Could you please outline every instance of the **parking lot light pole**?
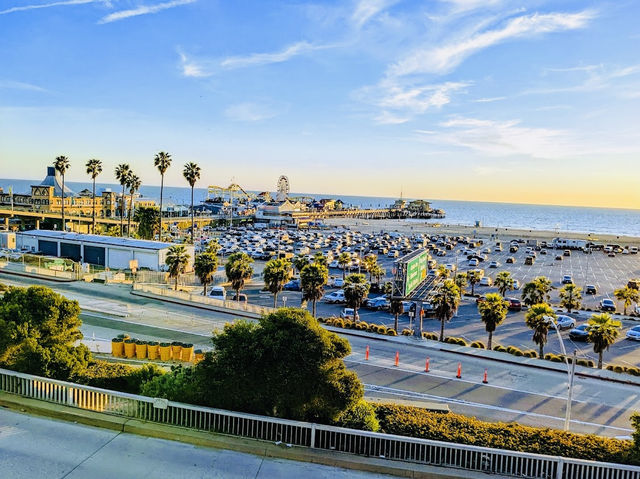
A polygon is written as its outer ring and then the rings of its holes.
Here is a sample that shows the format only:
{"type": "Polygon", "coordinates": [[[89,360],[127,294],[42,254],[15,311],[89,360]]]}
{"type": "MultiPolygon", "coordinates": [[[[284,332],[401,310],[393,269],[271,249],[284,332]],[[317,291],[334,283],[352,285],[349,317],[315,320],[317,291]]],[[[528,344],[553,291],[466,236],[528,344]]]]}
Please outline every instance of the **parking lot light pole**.
{"type": "Polygon", "coordinates": [[[564,430],[569,431],[570,426],[571,408],[574,380],[577,351],[574,349],[571,365],[569,363],[564,343],[560,333],[560,330],[554,318],[550,316],[545,316],[544,318],[546,322],[554,327],[556,331],[564,358],[567,369],[568,379],[568,392],[565,418],[564,425],[564,430]]]}

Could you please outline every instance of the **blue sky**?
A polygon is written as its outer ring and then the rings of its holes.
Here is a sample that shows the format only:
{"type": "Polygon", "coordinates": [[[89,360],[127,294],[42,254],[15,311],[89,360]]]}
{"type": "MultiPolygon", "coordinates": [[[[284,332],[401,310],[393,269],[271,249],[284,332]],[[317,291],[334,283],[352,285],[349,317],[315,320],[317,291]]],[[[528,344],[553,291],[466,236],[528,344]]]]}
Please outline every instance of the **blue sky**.
{"type": "Polygon", "coordinates": [[[160,183],[151,163],[156,152],[166,150],[175,157],[166,182],[182,186],[181,165],[192,160],[203,166],[202,184],[227,185],[232,179],[251,190],[273,189],[279,174],[289,175],[293,191],[382,196],[403,195],[413,197],[640,208],[640,178],[637,174],[640,149],[639,107],[640,103],[640,3],[632,1],[600,2],[571,1],[443,0],[438,1],[346,0],[338,2],[174,0],[1,0],[0,11],[0,177],[39,178],[57,155],[66,154],[73,161],[68,179],[85,181],[84,162],[93,156],[104,160],[103,182],[112,182],[114,166],[128,161],[148,185],[160,183]]]}

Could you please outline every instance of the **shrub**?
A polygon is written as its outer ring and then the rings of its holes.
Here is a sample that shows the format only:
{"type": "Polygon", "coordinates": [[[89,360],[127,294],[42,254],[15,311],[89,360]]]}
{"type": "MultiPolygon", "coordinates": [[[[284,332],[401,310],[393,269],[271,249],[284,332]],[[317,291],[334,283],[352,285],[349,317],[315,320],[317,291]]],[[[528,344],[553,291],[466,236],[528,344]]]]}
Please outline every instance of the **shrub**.
{"type": "Polygon", "coordinates": [[[381,432],[426,439],[504,449],[532,453],[618,463],[637,463],[638,459],[630,456],[633,446],[632,442],[593,435],[585,435],[545,428],[539,428],[520,425],[516,423],[491,423],[455,414],[445,414],[432,412],[416,407],[385,404],[376,406],[376,412],[381,428],[381,432]]]}
{"type": "Polygon", "coordinates": [[[507,348],[501,345],[496,345],[493,349],[494,351],[501,352],[507,352],[507,348]]]}
{"type": "Polygon", "coordinates": [[[482,349],[486,349],[486,347],[482,341],[473,341],[470,346],[473,348],[482,349]]]}
{"type": "Polygon", "coordinates": [[[390,336],[397,336],[397,332],[393,329],[390,328],[388,329],[386,334],[390,336]]]}
{"type": "Polygon", "coordinates": [[[385,334],[386,336],[387,330],[386,326],[382,325],[379,325],[377,328],[377,333],[381,334],[385,334]]]}
{"type": "Polygon", "coordinates": [[[634,376],[640,376],[640,369],[636,367],[628,367],[626,372],[634,376]]]}
{"type": "Polygon", "coordinates": [[[433,340],[438,340],[438,336],[436,333],[428,332],[424,332],[423,331],[422,336],[424,339],[433,340]]]}
{"type": "Polygon", "coordinates": [[[624,367],[619,365],[614,365],[613,370],[613,372],[618,373],[623,373],[624,371],[624,367]]]}
{"type": "Polygon", "coordinates": [[[613,365],[610,364],[606,366],[605,369],[611,371],[613,371],[613,365]]]}
{"type": "Polygon", "coordinates": [[[347,319],[343,321],[344,325],[344,328],[348,329],[352,329],[354,325],[355,324],[353,320],[347,319]]]}
{"type": "Polygon", "coordinates": [[[328,318],[325,320],[325,324],[328,325],[332,326],[334,323],[334,319],[332,318],[328,318]]]}
{"type": "Polygon", "coordinates": [[[592,367],[590,363],[590,362],[593,363],[593,361],[585,359],[580,358],[576,360],[576,364],[582,366],[588,367],[592,367]]]}
{"type": "Polygon", "coordinates": [[[517,357],[521,357],[525,355],[524,354],[521,350],[517,349],[515,351],[510,354],[512,354],[517,357]]]}
{"type": "Polygon", "coordinates": [[[413,335],[413,330],[406,328],[404,329],[403,329],[401,334],[404,336],[409,336],[413,335]]]}
{"type": "Polygon", "coordinates": [[[324,323],[326,322],[326,318],[322,317],[317,317],[317,321],[320,323],[324,323]]]}
{"type": "Polygon", "coordinates": [[[369,403],[363,400],[359,400],[353,407],[347,410],[340,415],[335,422],[337,426],[368,431],[379,431],[380,425],[376,416],[375,408],[369,403]]]}
{"type": "Polygon", "coordinates": [[[336,327],[344,328],[345,326],[345,324],[343,320],[339,318],[333,321],[333,326],[336,327]]]}
{"type": "Polygon", "coordinates": [[[552,362],[561,363],[565,362],[564,361],[564,360],[561,356],[557,355],[553,355],[553,357],[551,359],[552,362]]]}
{"type": "Polygon", "coordinates": [[[527,357],[532,358],[537,358],[539,357],[538,352],[532,349],[524,351],[524,355],[527,357]]]}
{"type": "Polygon", "coordinates": [[[369,326],[369,324],[363,321],[360,321],[356,324],[359,324],[362,328],[364,330],[368,330],[369,326]]]}
{"type": "Polygon", "coordinates": [[[444,339],[446,343],[464,346],[468,346],[468,343],[462,338],[452,337],[448,337],[444,339]]]}
{"type": "Polygon", "coordinates": [[[97,360],[90,363],[88,367],[80,374],[75,378],[75,382],[91,386],[96,387],[135,394],[140,394],[143,384],[165,373],[157,366],[153,364],[147,364],[139,368],[120,363],[112,363],[100,360],[97,360]]]}
{"type": "Polygon", "coordinates": [[[370,323],[367,328],[368,331],[371,332],[376,332],[377,334],[378,329],[378,325],[373,323],[370,323]]]}

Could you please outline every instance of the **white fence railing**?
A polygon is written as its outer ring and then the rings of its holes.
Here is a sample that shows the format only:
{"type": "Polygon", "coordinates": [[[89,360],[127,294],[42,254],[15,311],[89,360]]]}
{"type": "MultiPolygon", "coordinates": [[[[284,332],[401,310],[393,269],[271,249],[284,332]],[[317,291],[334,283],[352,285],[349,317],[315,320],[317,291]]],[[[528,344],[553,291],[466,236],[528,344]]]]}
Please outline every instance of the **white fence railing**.
{"type": "Polygon", "coordinates": [[[19,262],[9,262],[0,260],[0,270],[7,272],[23,273],[60,279],[61,280],[66,280],[70,281],[77,280],[79,277],[78,273],[71,271],[54,268],[56,267],[47,268],[19,262]]]}
{"type": "Polygon", "coordinates": [[[190,405],[63,382],[0,369],[0,391],[49,402],[112,415],[271,442],[281,442],[297,446],[378,458],[528,479],[640,479],[640,467],[563,458],[391,435],[274,418],[190,405]]]}
{"type": "Polygon", "coordinates": [[[137,283],[133,285],[134,291],[160,296],[170,299],[174,299],[186,302],[196,303],[223,309],[239,311],[260,315],[276,311],[272,308],[256,305],[241,301],[220,300],[213,298],[204,296],[200,290],[191,293],[172,289],[165,287],[137,283]]]}

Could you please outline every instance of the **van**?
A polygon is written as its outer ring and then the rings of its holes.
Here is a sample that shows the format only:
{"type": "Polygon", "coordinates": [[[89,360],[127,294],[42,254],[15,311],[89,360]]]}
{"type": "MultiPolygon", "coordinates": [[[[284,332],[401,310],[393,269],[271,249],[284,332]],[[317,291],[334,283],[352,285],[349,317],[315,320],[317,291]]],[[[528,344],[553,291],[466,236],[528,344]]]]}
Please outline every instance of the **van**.
{"type": "Polygon", "coordinates": [[[214,298],[212,299],[226,300],[226,291],[224,287],[220,286],[214,286],[210,288],[209,297],[214,298]]]}

